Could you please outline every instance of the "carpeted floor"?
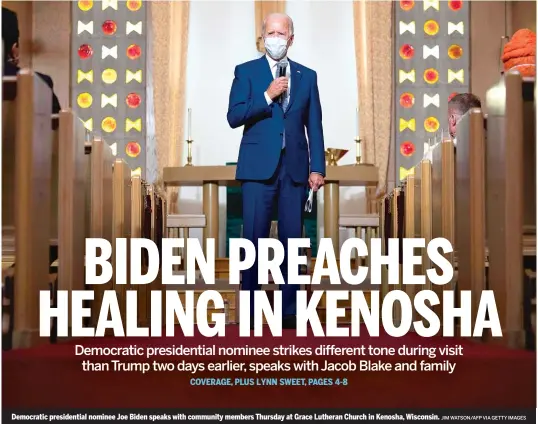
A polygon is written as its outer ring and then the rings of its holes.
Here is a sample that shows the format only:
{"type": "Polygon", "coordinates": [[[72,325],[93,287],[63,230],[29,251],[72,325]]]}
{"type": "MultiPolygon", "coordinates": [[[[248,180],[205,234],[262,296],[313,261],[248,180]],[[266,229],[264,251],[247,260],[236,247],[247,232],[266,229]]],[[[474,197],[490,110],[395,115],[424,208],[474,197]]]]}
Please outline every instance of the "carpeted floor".
{"type": "MultiPolygon", "coordinates": [[[[536,358],[534,352],[512,350],[463,340],[438,338],[424,339],[412,333],[402,338],[393,338],[385,334],[375,338],[365,334],[358,338],[317,338],[312,335],[304,338],[297,338],[294,331],[285,331],[283,337],[240,338],[238,326],[229,326],[224,338],[207,339],[198,334],[190,338],[178,334],[170,338],[142,338],[136,339],[106,338],[67,342],[56,345],[44,345],[33,349],[4,351],[2,361],[3,407],[56,407],[60,408],[107,407],[199,407],[203,408],[218,407],[406,407],[410,408],[445,407],[534,408],[536,404],[536,358]],[[457,364],[454,373],[394,371],[388,372],[299,372],[267,372],[256,375],[250,372],[215,373],[211,372],[196,373],[195,377],[230,377],[235,378],[290,377],[307,378],[322,377],[347,379],[348,385],[318,386],[238,386],[224,387],[192,386],[189,381],[195,376],[177,371],[167,372],[83,372],[81,362],[86,358],[75,355],[75,344],[90,346],[126,346],[133,344],[140,346],[196,346],[200,345],[273,347],[277,346],[316,347],[320,345],[395,347],[463,345],[463,356],[436,358],[436,362],[448,359],[457,364]]],[[[231,359],[237,362],[281,362],[302,361],[313,357],[206,357],[186,358],[177,356],[152,358],[161,362],[224,362],[231,359]]],[[[322,362],[326,358],[334,362],[358,361],[367,359],[392,363],[428,359],[424,357],[341,357],[315,357],[322,362]]],[[[104,362],[114,358],[91,357],[93,361],[104,362]]],[[[140,358],[124,358],[124,361],[140,361],[140,358]]]]}

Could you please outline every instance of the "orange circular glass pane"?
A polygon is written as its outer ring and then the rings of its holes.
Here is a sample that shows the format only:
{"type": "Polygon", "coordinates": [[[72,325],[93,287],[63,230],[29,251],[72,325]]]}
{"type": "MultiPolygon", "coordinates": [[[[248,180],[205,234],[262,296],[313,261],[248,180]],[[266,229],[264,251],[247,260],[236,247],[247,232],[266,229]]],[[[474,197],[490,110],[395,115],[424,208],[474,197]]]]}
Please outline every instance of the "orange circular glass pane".
{"type": "Polygon", "coordinates": [[[91,0],[79,0],[78,2],[78,6],[80,10],[85,12],[91,10],[93,6],[93,1],[91,0]]]}
{"type": "Polygon", "coordinates": [[[93,102],[93,99],[90,93],[82,93],[78,95],[77,99],[77,103],[80,108],[90,108],[93,102]]]}
{"type": "Polygon", "coordinates": [[[461,9],[463,5],[463,4],[462,0],[449,0],[448,3],[449,8],[454,11],[457,11],[461,9]]]}
{"type": "Polygon", "coordinates": [[[135,44],[131,44],[127,49],[126,53],[128,58],[134,60],[134,59],[138,59],[141,55],[141,47],[135,44]]]}
{"type": "Polygon", "coordinates": [[[401,107],[405,108],[409,108],[413,107],[415,100],[414,95],[411,93],[406,92],[406,93],[401,94],[399,102],[401,107]]]}
{"type": "Polygon", "coordinates": [[[438,71],[432,68],[431,68],[424,70],[424,80],[429,84],[434,84],[438,82],[439,76],[438,71]]]}
{"type": "Polygon", "coordinates": [[[127,1],[126,4],[127,8],[131,11],[135,11],[139,10],[142,6],[142,1],[140,0],[129,0],[131,1],[127,1]]]}
{"type": "Polygon", "coordinates": [[[410,141],[405,141],[401,144],[400,148],[400,152],[403,156],[408,157],[412,156],[415,152],[415,148],[414,144],[410,141]]]}
{"type": "Polygon", "coordinates": [[[409,11],[413,8],[415,3],[414,0],[400,0],[400,5],[401,9],[405,11],[409,11]]]}
{"type": "Polygon", "coordinates": [[[116,82],[117,78],[117,73],[114,69],[108,68],[109,69],[105,69],[102,73],[102,81],[106,84],[112,84],[116,82]]]}
{"type": "Polygon", "coordinates": [[[460,59],[463,53],[463,49],[461,46],[454,44],[448,48],[448,56],[452,59],[460,59]]]}
{"type": "Polygon", "coordinates": [[[450,101],[453,97],[454,97],[460,93],[454,92],[450,94],[448,98],[449,103],[450,101]]]}
{"type": "Polygon", "coordinates": [[[438,119],[434,117],[428,117],[424,122],[424,127],[427,132],[434,133],[438,131],[440,126],[438,119]]]}
{"type": "Polygon", "coordinates": [[[429,20],[425,22],[424,27],[424,31],[426,35],[432,36],[436,35],[439,31],[439,24],[434,20],[429,20]]]}
{"type": "Polygon", "coordinates": [[[107,117],[105,118],[104,118],[101,125],[104,132],[111,133],[116,130],[117,124],[115,119],[111,117],[107,117]]]}
{"type": "Polygon", "coordinates": [[[140,153],[141,151],[141,147],[139,143],[135,142],[128,142],[125,148],[125,151],[128,156],[132,158],[136,158],[140,153]]]}
{"type": "Polygon", "coordinates": [[[399,52],[401,58],[405,60],[411,59],[414,55],[414,49],[412,45],[408,44],[405,44],[400,47],[399,52]]]}

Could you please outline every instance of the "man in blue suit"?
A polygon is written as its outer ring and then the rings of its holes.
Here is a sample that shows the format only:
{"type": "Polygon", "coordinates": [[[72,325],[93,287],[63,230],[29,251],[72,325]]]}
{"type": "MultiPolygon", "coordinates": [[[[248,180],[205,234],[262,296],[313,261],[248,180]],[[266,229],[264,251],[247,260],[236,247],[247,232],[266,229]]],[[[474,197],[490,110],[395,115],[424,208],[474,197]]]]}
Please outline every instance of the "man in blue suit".
{"type": "MultiPolygon", "coordinates": [[[[281,286],[283,302],[283,328],[296,328],[296,298],[299,285],[293,284],[288,285],[287,250],[287,239],[302,237],[303,215],[308,187],[316,191],[324,184],[325,164],[322,113],[317,83],[317,75],[314,71],[287,59],[287,51],[294,41],[294,31],[292,19],[283,14],[270,14],[263,23],[263,33],[266,55],[260,58],[237,66],[230,94],[227,118],[231,128],[244,127],[237,166],[236,179],[242,182],[243,206],[243,237],[251,241],[256,247],[259,239],[269,237],[270,225],[273,205],[278,203],[278,233],[286,254],[281,269],[286,284],[281,286]]],[[[255,265],[242,274],[242,288],[251,292],[251,316],[254,310],[253,293],[259,289],[257,261],[255,265]]]]}

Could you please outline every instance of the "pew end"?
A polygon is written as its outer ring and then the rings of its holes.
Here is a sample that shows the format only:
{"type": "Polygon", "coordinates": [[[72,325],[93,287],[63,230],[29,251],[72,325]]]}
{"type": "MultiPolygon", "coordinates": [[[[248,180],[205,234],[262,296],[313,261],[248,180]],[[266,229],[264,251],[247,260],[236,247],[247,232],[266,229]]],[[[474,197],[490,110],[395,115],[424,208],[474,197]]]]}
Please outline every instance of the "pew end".
{"type": "Polygon", "coordinates": [[[535,147],[534,82],[524,81],[517,72],[511,71],[503,76],[500,81],[487,92],[486,98],[488,111],[487,132],[486,180],[487,187],[486,198],[487,206],[486,217],[489,264],[488,287],[496,293],[497,306],[503,334],[503,338],[490,338],[489,342],[514,347],[525,347],[524,307],[525,303],[524,290],[525,282],[523,249],[525,224],[535,228],[536,195],[535,190],[535,147]]]}
{"type": "Polygon", "coordinates": [[[474,108],[470,110],[462,119],[458,125],[457,130],[458,147],[456,151],[456,214],[458,218],[456,222],[456,242],[455,247],[458,260],[458,292],[465,290],[470,290],[472,294],[472,318],[476,319],[479,301],[482,291],[486,289],[486,201],[486,180],[485,176],[486,152],[484,121],[481,109],[474,108]]]}
{"type": "MultiPolygon", "coordinates": [[[[48,290],[50,222],[52,159],[52,141],[51,118],[52,93],[48,86],[32,71],[23,68],[17,77],[3,77],[2,183],[3,187],[2,210],[3,214],[2,231],[6,236],[2,250],[3,269],[14,266],[14,274],[8,277],[12,285],[10,304],[13,308],[8,324],[3,326],[6,331],[5,336],[13,347],[28,347],[43,343],[45,339],[39,337],[39,294],[41,290],[48,290]],[[39,220],[36,220],[35,211],[39,211],[39,220]]],[[[3,296],[4,303],[8,300],[3,296]]]]}

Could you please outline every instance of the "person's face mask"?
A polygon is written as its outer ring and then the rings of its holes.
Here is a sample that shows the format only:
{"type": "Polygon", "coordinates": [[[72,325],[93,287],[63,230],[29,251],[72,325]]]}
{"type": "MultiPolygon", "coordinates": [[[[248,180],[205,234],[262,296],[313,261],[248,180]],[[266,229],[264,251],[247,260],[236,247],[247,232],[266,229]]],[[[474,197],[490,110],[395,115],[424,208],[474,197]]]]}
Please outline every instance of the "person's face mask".
{"type": "Polygon", "coordinates": [[[281,59],[286,55],[288,47],[288,40],[276,37],[264,38],[265,49],[269,56],[273,59],[277,61],[281,59]]]}

